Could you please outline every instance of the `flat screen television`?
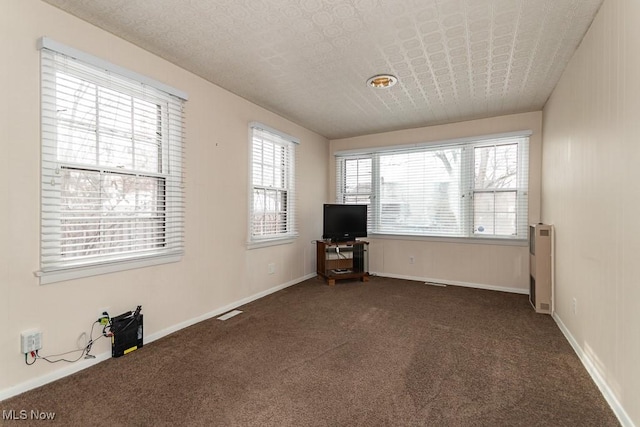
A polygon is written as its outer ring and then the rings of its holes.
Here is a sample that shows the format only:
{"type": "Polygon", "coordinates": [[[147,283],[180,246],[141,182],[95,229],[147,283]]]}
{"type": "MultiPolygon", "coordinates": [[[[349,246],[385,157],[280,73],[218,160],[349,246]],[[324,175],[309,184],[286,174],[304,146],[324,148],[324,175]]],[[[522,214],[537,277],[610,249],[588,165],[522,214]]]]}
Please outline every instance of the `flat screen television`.
{"type": "Polygon", "coordinates": [[[324,204],[323,221],[323,239],[329,239],[332,241],[352,241],[359,237],[367,237],[367,205],[349,204],[324,204]]]}

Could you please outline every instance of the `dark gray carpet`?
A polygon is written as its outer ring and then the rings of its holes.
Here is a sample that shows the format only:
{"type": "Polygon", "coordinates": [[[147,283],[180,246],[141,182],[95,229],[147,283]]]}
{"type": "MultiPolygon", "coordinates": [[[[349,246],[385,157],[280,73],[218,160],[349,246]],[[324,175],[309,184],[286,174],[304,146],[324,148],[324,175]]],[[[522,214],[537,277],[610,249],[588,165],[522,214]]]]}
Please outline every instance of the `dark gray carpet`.
{"type": "MultiPolygon", "coordinates": [[[[55,423],[39,421],[36,425],[129,425],[337,426],[615,426],[619,423],[551,317],[535,313],[528,303],[528,296],[450,286],[443,288],[410,281],[373,277],[370,282],[343,281],[331,287],[314,278],[241,307],[244,313],[226,321],[210,319],[149,344],[125,357],[109,360],[71,376],[0,403],[0,410],[36,409],[56,412],[55,423]]],[[[162,313],[144,312],[146,320],[162,313]]]]}

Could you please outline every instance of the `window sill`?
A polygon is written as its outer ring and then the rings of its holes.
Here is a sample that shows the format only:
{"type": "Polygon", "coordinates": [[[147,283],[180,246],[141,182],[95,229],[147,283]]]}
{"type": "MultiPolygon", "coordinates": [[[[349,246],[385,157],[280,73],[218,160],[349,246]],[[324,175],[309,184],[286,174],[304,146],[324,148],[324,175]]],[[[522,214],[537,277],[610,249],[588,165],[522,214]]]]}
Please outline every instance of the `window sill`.
{"type": "Polygon", "coordinates": [[[439,242],[448,243],[467,244],[490,245],[513,246],[528,246],[528,240],[524,239],[476,237],[477,238],[461,237],[426,236],[410,235],[401,235],[383,234],[369,233],[368,237],[371,239],[382,239],[397,240],[418,241],[439,242]]]}
{"type": "Polygon", "coordinates": [[[247,249],[252,250],[250,249],[255,249],[274,246],[294,243],[297,236],[289,236],[285,238],[273,239],[267,239],[260,241],[255,241],[247,242],[247,249]]]}
{"type": "Polygon", "coordinates": [[[33,274],[40,279],[40,285],[100,275],[116,272],[176,262],[180,261],[183,256],[180,254],[141,259],[115,262],[83,267],[75,267],[51,271],[38,271],[33,274]]]}

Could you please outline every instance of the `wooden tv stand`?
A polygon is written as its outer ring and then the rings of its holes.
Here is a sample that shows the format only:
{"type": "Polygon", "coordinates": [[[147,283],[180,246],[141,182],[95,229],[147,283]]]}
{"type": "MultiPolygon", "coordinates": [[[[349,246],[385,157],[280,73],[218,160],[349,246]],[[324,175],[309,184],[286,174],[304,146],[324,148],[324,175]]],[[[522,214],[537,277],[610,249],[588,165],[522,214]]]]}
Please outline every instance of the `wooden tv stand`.
{"type": "Polygon", "coordinates": [[[316,241],[317,251],[317,272],[318,276],[324,278],[330,286],[335,285],[335,280],[350,279],[358,279],[364,282],[368,280],[368,242],[362,241],[334,242],[319,240],[316,241]]]}

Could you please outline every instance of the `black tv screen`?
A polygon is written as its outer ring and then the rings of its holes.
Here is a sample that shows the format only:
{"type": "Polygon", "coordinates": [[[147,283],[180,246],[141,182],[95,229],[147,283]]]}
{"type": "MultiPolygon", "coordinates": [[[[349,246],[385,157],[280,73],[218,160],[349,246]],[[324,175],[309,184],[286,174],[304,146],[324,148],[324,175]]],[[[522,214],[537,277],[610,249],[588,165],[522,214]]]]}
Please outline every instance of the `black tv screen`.
{"type": "Polygon", "coordinates": [[[354,240],[359,237],[367,237],[367,205],[345,204],[324,204],[323,227],[323,239],[329,239],[333,241],[349,241],[354,240]]]}

